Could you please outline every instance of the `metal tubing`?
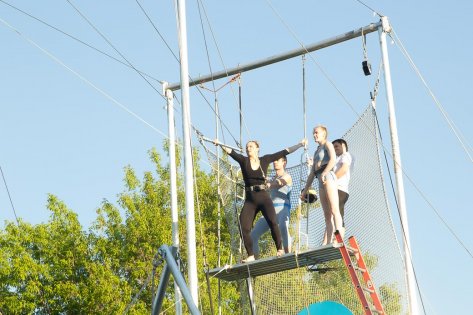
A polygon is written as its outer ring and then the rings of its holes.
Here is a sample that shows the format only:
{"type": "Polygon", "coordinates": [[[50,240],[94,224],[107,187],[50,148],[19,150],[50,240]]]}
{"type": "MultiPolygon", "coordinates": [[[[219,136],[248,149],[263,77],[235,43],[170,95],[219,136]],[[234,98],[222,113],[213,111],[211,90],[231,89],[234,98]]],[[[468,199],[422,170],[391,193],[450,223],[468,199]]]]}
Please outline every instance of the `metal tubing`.
{"type": "MultiPolygon", "coordinates": [[[[226,147],[239,152],[244,152],[239,148],[235,147],[221,143],[219,142],[218,144],[224,147],[226,147]]],[[[201,139],[208,142],[214,143],[214,140],[208,138],[204,136],[201,136],[201,139]]]]}
{"type": "Polygon", "coordinates": [[[193,297],[177,265],[174,257],[168,245],[162,245],[159,250],[162,257],[166,260],[167,266],[170,270],[174,277],[174,281],[178,284],[184,299],[188,306],[190,313],[194,315],[200,315],[200,311],[198,310],[197,305],[193,300],[193,297]]]}
{"type": "Polygon", "coordinates": [[[404,187],[402,173],[400,150],[396,119],[394,102],[388,53],[386,41],[386,35],[391,29],[387,17],[382,17],[382,24],[379,28],[379,36],[384,68],[384,75],[389,115],[389,120],[391,136],[393,159],[395,175],[397,196],[400,216],[404,238],[404,250],[408,289],[409,303],[410,310],[409,314],[414,315],[418,314],[419,310],[418,306],[414,272],[413,271],[410,248],[410,241],[404,187]]]}
{"type": "Polygon", "coordinates": [[[170,270],[167,265],[165,265],[162,272],[157,292],[156,293],[152,308],[152,315],[156,315],[160,313],[160,312],[165,294],[166,288],[167,288],[170,276],[170,270]]]}
{"type": "Polygon", "coordinates": [[[179,27],[178,27],[180,51],[180,69],[182,108],[182,122],[184,146],[185,185],[185,197],[187,214],[186,217],[188,260],[188,269],[189,285],[195,305],[198,305],[198,287],[196,247],[195,214],[194,204],[193,171],[193,160],[191,144],[190,128],[191,124],[190,113],[189,86],[188,60],[187,47],[186,13],[185,0],[177,0],[177,6],[179,27]]]}
{"type": "MultiPolygon", "coordinates": [[[[172,230],[172,246],[179,250],[179,240],[178,217],[177,183],[176,165],[175,136],[175,126],[173,102],[173,94],[171,90],[167,90],[167,83],[163,83],[163,91],[166,96],[167,102],[168,123],[169,143],[169,152],[170,174],[171,202],[172,230]]],[[[181,301],[182,297],[179,288],[176,283],[174,283],[175,295],[175,305],[176,315],[182,314],[182,306],[181,301]]]]}
{"type": "MultiPolygon", "coordinates": [[[[328,47],[342,42],[347,41],[365,34],[376,32],[381,25],[381,21],[377,23],[372,23],[364,27],[354,30],[345,33],[304,47],[292,50],[291,51],[249,63],[196,78],[191,79],[190,86],[192,86],[226,77],[262,67],[282,61],[328,47]]],[[[170,84],[168,88],[172,90],[178,90],[182,87],[180,82],[170,84]]]]}

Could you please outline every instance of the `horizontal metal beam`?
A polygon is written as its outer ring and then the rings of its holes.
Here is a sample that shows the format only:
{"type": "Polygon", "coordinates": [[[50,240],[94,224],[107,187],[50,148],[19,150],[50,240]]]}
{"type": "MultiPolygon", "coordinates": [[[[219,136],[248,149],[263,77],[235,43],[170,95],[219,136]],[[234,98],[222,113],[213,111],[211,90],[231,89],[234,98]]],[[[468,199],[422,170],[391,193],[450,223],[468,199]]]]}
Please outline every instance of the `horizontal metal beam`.
{"type": "MultiPolygon", "coordinates": [[[[193,86],[199,84],[219,79],[265,66],[299,56],[337,44],[346,41],[359,37],[363,35],[377,31],[379,27],[383,24],[379,22],[377,23],[372,23],[364,27],[354,30],[345,33],[307,46],[292,50],[288,52],[277,55],[264,59],[238,66],[230,69],[227,69],[196,78],[190,79],[189,86],[193,86]]],[[[168,88],[173,91],[181,89],[181,83],[177,82],[169,85],[168,88]]]]}

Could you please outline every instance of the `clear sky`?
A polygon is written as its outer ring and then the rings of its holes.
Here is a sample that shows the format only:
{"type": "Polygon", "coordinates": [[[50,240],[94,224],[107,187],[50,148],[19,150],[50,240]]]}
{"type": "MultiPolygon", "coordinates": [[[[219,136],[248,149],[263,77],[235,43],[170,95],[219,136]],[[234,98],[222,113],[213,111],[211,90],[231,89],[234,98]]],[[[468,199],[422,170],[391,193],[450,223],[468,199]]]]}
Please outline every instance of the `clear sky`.
{"type": "MultiPolygon", "coordinates": [[[[45,206],[48,193],[55,194],[77,213],[86,230],[104,198],[114,202],[123,188],[123,166],[130,165],[140,174],[152,168],[147,152],[151,147],[161,148],[167,129],[167,119],[159,80],[174,82],[179,81],[179,65],[169,48],[178,55],[176,21],[173,1],[50,1],[0,0],[0,161],[17,215],[28,222],[37,223],[47,221],[49,214],[45,206]],[[96,50],[101,51],[125,63],[123,56],[137,68],[149,75],[147,82],[132,69],[96,50]],[[153,26],[142,11],[139,3],[153,22],[153,26]],[[32,16],[14,9],[8,3],[32,16]],[[71,36],[93,47],[88,47],[71,36]]],[[[403,167],[407,175],[405,183],[414,265],[427,314],[463,314],[473,308],[473,258],[462,246],[473,252],[471,189],[473,163],[418,77],[395,42],[388,43],[403,167]],[[462,244],[450,233],[442,220],[457,234],[462,244]]],[[[202,12],[206,46],[196,0],[187,3],[190,72],[192,77],[210,73],[209,63],[214,71],[261,59],[322,40],[378,21],[378,17],[357,1],[272,1],[262,0],[220,1],[203,1],[202,12]]],[[[458,130],[471,154],[473,138],[473,107],[469,98],[472,87],[471,29],[472,1],[380,1],[366,1],[372,8],[389,17],[396,33],[458,130]]],[[[375,74],[367,78],[362,73],[363,46],[360,38],[315,53],[306,62],[307,84],[307,133],[317,123],[327,124],[332,137],[342,136],[367,105],[380,62],[378,33],[367,35],[366,50],[375,74]]],[[[244,74],[241,81],[244,119],[243,142],[255,138],[262,142],[262,154],[297,143],[304,135],[303,125],[301,57],[244,74]]],[[[234,84],[222,88],[217,94],[225,128],[225,141],[234,146],[230,133],[239,139],[238,86],[234,84]]],[[[193,89],[191,96],[192,123],[209,137],[214,138],[213,92],[203,90],[202,95],[193,89]]],[[[382,83],[377,107],[385,145],[390,151],[386,99],[382,83]]],[[[3,182],[0,186],[0,222],[16,219],[3,182]]],[[[181,129],[181,115],[177,114],[177,128],[181,129]]],[[[221,80],[214,85],[219,89],[227,80],[221,80]]],[[[310,138],[310,151],[315,149],[314,141],[310,138]]]]}

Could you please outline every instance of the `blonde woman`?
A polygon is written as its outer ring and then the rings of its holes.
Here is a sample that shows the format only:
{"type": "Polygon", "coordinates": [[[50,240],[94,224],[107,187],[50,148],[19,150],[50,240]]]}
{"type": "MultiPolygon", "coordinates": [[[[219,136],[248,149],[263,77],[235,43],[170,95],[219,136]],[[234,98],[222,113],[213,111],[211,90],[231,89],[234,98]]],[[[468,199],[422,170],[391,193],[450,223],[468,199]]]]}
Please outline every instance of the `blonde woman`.
{"type": "Polygon", "coordinates": [[[322,125],[318,125],[313,130],[313,136],[316,143],[318,143],[318,147],[314,154],[312,167],[305,186],[301,194],[301,199],[305,196],[315,177],[318,179],[320,201],[322,205],[326,226],[322,246],[333,242],[335,230],[338,230],[343,238],[344,234],[343,220],[340,213],[339,206],[337,182],[337,178],[333,170],[336,163],[336,155],[333,144],[327,140],[328,133],[326,127],[322,125]]]}

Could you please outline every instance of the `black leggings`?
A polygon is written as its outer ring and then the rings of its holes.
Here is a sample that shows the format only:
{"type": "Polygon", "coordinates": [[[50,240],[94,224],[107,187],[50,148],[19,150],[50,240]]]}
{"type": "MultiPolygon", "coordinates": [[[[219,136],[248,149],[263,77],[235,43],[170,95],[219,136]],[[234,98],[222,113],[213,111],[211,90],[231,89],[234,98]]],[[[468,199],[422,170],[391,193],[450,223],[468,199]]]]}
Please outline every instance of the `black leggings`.
{"type": "Polygon", "coordinates": [[[251,237],[251,231],[256,214],[261,211],[270,229],[272,237],[278,250],[282,248],[282,243],[281,234],[279,229],[277,217],[273,203],[267,191],[261,191],[257,192],[251,191],[253,192],[246,192],[246,198],[240,216],[240,223],[243,240],[248,256],[254,255],[253,248],[253,241],[251,237]]]}
{"type": "Polygon", "coordinates": [[[339,203],[339,207],[340,213],[342,217],[343,223],[343,227],[345,227],[344,216],[344,210],[345,204],[347,201],[349,196],[350,195],[345,192],[340,190],[338,190],[339,203]]]}

